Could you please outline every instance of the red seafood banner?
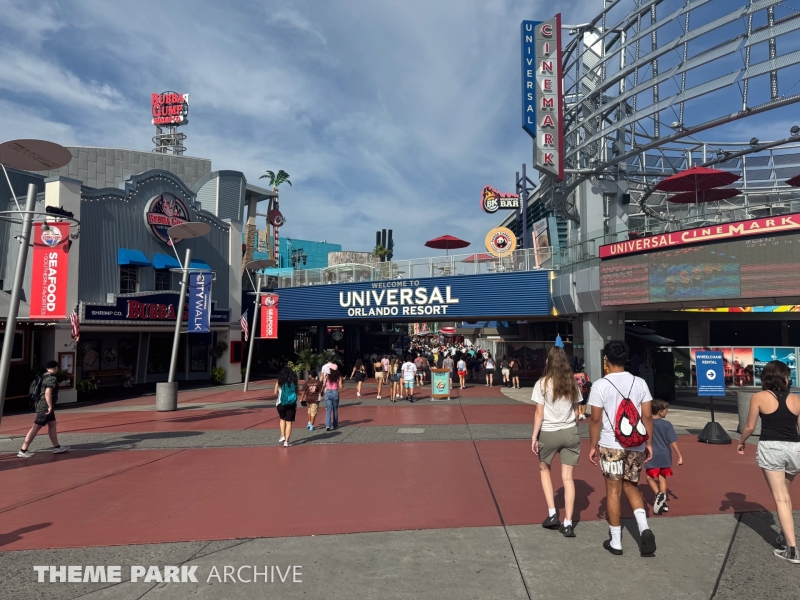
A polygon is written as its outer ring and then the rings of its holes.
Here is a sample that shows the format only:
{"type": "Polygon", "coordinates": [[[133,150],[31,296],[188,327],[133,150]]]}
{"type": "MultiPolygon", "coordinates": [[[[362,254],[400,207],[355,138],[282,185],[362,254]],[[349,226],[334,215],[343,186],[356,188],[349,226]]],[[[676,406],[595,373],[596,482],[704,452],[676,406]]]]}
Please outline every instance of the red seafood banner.
{"type": "Polygon", "coordinates": [[[69,223],[47,223],[48,228],[43,230],[43,223],[34,223],[33,228],[33,249],[30,309],[30,320],[54,320],[65,319],[67,315],[68,263],[69,223]]]}

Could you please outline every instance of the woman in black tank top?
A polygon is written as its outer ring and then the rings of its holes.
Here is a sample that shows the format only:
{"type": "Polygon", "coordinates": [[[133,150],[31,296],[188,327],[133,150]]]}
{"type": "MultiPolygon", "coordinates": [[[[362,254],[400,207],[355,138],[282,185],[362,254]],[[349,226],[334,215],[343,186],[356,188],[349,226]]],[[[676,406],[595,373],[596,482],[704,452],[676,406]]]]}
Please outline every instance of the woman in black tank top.
{"type": "Polygon", "coordinates": [[[781,548],[774,550],[775,556],[796,564],[800,563],[794,531],[790,487],[795,477],[800,471],[800,397],[790,392],[791,374],[789,367],[781,361],[772,361],[766,364],[761,375],[763,392],[752,395],[747,424],[743,430],[737,448],[738,454],[744,454],[746,440],[754,431],[760,415],[762,427],[756,458],[757,464],[761,467],[775,501],[782,532],[776,541],[781,548]]]}

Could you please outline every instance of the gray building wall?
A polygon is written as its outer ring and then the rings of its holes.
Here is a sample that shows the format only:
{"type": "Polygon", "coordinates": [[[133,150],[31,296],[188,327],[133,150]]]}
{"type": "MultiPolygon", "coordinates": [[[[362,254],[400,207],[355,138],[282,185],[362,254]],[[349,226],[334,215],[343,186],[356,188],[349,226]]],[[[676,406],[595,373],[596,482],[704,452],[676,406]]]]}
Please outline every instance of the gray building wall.
{"type": "Polygon", "coordinates": [[[46,177],[64,176],[79,180],[86,186],[93,188],[120,187],[129,177],[154,169],[162,169],[177,175],[190,189],[202,178],[211,173],[211,163],[210,159],[171,155],[125,149],[85,147],[67,147],[72,155],[71,162],[59,169],[37,172],[46,177]]]}
{"type": "MultiPolygon", "coordinates": [[[[79,299],[88,302],[105,302],[107,293],[119,294],[118,248],[141,250],[151,261],[155,253],[175,256],[171,248],[154,237],[145,221],[145,207],[151,198],[165,192],[170,192],[184,200],[192,220],[211,224],[211,232],[205,237],[181,241],[176,247],[182,261],[187,246],[192,249],[192,258],[205,261],[216,273],[216,279],[212,287],[212,300],[217,302],[217,308],[228,308],[229,278],[229,225],[195,206],[194,195],[176,176],[164,171],[152,171],[132,178],[125,186],[125,192],[118,189],[82,190],[79,299]]],[[[139,291],[150,291],[154,289],[155,270],[151,267],[139,267],[139,291]]],[[[178,277],[173,274],[173,289],[177,289],[178,277]]]]}

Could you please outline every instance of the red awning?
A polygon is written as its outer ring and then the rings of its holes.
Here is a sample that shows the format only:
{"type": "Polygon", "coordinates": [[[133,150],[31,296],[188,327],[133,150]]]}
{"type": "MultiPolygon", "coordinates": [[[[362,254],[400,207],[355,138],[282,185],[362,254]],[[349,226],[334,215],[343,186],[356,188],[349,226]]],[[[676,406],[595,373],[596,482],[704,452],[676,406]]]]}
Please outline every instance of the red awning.
{"type": "Polygon", "coordinates": [[[693,167],[689,169],[666,178],[659,182],[655,187],[656,190],[666,192],[694,192],[698,190],[706,190],[732,184],[734,182],[740,179],[740,176],[730,172],[702,167],[693,167]]]}

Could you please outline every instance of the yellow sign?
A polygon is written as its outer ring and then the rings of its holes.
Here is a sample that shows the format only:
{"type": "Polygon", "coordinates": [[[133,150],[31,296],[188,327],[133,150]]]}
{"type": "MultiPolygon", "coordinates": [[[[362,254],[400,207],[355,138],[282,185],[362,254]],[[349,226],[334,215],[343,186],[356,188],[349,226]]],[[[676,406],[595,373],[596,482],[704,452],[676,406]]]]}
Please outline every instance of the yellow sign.
{"type": "Polygon", "coordinates": [[[503,227],[498,227],[490,231],[487,235],[485,240],[485,244],[488,251],[495,256],[501,257],[509,254],[515,250],[517,245],[517,240],[515,235],[510,229],[503,227]]]}

